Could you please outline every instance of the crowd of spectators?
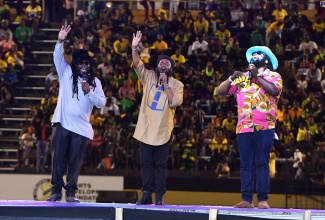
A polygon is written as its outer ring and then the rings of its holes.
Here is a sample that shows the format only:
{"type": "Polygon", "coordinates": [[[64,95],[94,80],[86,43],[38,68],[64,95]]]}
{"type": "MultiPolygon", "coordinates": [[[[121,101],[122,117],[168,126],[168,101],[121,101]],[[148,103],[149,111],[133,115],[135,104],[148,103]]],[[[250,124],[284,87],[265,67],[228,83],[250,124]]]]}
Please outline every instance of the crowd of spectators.
{"type": "Polygon", "coordinates": [[[41,9],[34,0],[31,0],[30,4],[24,9],[21,4],[17,4],[16,10],[17,14],[13,16],[10,10],[10,6],[2,0],[0,0],[0,19],[1,23],[0,32],[0,54],[1,94],[0,103],[1,101],[1,113],[4,113],[3,105],[11,101],[15,93],[15,88],[19,82],[19,75],[25,70],[25,58],[29,56],[30,42],[32,35],[37,29],[33,21],[32,17],[40,17],[40,13],[41,9]],[[14,23],[18,25],[11,25],[14,23]]]}
{"type": "MultiPolygon", "coordinates": [[[[137,30],[143,31],[142,40],[138,49],[142,61],[147,68],[155,70],[157,58],[163,54],[170,55],[175,62],[173,76],[184,83],[184,104],[176,110],[175,125],[169,163],[170,169],[191,170],[215,170],[217,176],[224,177],[239,169],[238,152],[235,135],[236,115],[235,97],[231,96],[221,97],[216,94],[216,87],[235,70],[246,70],[245,52],[248,47],[258,45],[266,45],[275,53],[279,61],[278,71],[283,78],[284,87],[279,105],[277,130],[278,138],[275,142],[270,164],[272,177],[282,166],[275,166],[276,158],[286,158],[292,161],[292,168],[297,173],[296,179],[324,172],[325,130],[325,97],[325,57],[324,42],[325,24],[322,9],[316,7],[315,20],[310,20],[300,11],[308,8],[302,4],[297,4],[286,10],[279,1],[246,1],[234,0],[218,4],[208,1],[200,5],[200,10],[196,17],[192,11],[183,9],[169,16],[168,4],[164,3],[158,14],[146,18],[141,22],[136,23],[127,3],[105,7],[98,6],[95,1],[85,2],[77,11],[77,16],[73,17],[68,9],[63,23],[71,25],[72,29],[64,45],[64,54],[66,61],[70,64],[72,51],[76,49],[87,49],[95,61],[96,75],[101,81],[107,97],[107,103],[104,109],[94,109],[91,120],[95,133],[94,140],[90,141],[84,165],[92,169],[113,169],[139,169],[138,152],[138,143],[132,137],[138,114],[142,93],[141,85],[132,67],[130,40],[137,30]]],[[[39,106],[33,107],[31,128],[21,132],[21,137],[26,133],[36,138],[30,140],[40,149],[40,141],[50,140],[50,133],[46,132],[50,126],[50,120],[56,105],[58,94],[58,77],[54,66],[47,77],[45,83],[46,93],[39,106]]],[[[40,166],[45,162],[40,160],[48,156],[48,150],[42,155],[35,150],[34,154],[25,150],[18,165],[36,165],[36,171],[41,170],[40,166]]],[[[15,41],[19,48],[26,41],[15,41]]],[[[25,28],[23,19],[21,25],[25,28]]]]}

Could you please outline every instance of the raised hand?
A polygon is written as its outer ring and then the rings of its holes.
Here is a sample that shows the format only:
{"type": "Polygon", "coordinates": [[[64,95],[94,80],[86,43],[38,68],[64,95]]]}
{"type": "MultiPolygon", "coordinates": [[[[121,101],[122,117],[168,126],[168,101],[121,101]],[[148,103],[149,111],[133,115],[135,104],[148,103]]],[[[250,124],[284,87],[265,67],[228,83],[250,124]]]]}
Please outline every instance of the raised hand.
{"type": "Polygon", "coordinates": [[[137,31],[136,34],[133,34],[132,47],[133,48],[137,48],[139,44],[140,40],[141,42],[142,35],[141,31],[137,31]]]}
{"type": "Polygon", "coordinates": [[[66,38],[71,29],[70,25],[66,25],[62,26],[62,27],[58,35],[58,40],[60,41],[64,41],[66,38]]]}

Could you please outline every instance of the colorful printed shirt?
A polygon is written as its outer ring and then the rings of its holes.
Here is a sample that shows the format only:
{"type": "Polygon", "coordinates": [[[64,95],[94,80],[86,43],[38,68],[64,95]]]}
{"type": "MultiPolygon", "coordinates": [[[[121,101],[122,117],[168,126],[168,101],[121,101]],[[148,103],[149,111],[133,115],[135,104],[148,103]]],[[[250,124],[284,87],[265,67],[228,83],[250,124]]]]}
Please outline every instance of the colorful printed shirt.
{"type": "Polygon", "coordinates": [[[267,69],[260,75],[266,80],[272,83],[279,89],[279,94],[276,98],[270,95],[261,87],[256,79],[249,80],[250,73],[248,72],[243,73],[243,77],[242,77],[240,82],[231,86],[229,90],[229,94],[236,94],[238,109],[238,120],[236,129],[236,133],[242,133],[253,132],[255,127],[257,131],[262,130],[274,129],[277,117],[277,103],[279,98],[282,91],[282,80],[281,76],[277,72],[273,72],[267,69]]]}

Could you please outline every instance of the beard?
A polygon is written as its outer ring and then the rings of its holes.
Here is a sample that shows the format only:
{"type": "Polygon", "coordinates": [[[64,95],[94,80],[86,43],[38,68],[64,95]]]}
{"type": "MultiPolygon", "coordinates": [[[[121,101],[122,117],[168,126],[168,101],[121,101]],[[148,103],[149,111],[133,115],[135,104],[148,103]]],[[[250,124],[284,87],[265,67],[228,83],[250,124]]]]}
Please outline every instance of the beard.
{"type": "Polygon", "coordinates": [[[156,71],[157,75],[160,75],[160,73],[164,73],[169,77],[171,73],[171,69],[169,68],[162,67],[158,67],[157,69],[157,73],[156,71]]]}
{"type": "Polygon", "coordinates": [[[252,58],[250,62],[250,64],[254,64],[256,68],[264,67],[266,63],[265,64],[266,58],[265,57],[263,58],[259,58],[256,60],[255,60],[252,58]]]}

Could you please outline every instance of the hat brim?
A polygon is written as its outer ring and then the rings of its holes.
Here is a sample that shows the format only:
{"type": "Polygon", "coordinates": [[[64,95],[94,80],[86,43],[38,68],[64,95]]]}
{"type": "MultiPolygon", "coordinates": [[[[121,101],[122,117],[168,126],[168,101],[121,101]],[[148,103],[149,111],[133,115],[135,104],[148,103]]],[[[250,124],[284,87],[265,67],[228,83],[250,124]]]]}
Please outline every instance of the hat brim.
{"type": "Polygon", "coordinates": [[[272,64],[273,70],[276,70],[278,67],[278,61],[276,57],[273,53],[268,47],[262,46],[256,46],[249,48],[246,52],[246,56],[247,62],[251,62],[250,61],[252,57],[252,54],[256,52],[260,52],[264,53],[269,57],[272,64]]]}

